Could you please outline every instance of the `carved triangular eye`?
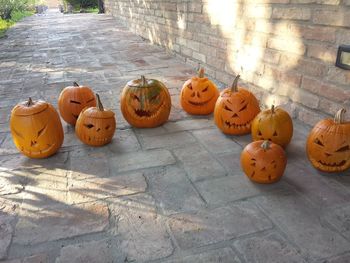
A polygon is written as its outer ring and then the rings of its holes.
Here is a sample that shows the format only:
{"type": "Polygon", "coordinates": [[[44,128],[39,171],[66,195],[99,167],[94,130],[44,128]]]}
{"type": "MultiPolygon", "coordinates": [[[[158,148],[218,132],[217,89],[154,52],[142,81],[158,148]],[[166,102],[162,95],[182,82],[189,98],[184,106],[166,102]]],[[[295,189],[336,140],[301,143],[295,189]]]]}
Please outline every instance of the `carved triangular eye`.
{"type": "Polygon", "coordinates": [[[247,104],[238,111],[240,112],[246,109],[247,108],[247,104]]]}
{"type": "Polygon", "coordinates": [[[46,127],[46,124],[42,129],[38,131],[37,137],[41,136],[46,127]]]}
{"type": "Polygon", "coordinates": [[[134,94],[131,95],[131,96],[133,99],[138,101],[139,103],[140,101],[140,100],[138,96],[134,94]]]}
{"type": "Polygon", "coordinates": [[[262,134],[260,130],[258,132],[259,137],[260,136],[262,136],[262,134]]]}
{"type": "Polygon", "coordinates": [[[110,127],[110,125],[107,125],[105,128],[107,131],[110,127]]]}
{"type": "Polygon", "coordinates": [[[232,111],[229,107],[228,108],[225,104],[224,109],[232,112],[232,111]]]}
{"type": "Polygon", "coordinates": [[[79,102],[74,100],[70,100],[70,103],[77,104],[82,104],[79,102]]]}
{"type": "Polygon", "coordinates": [[[325,145],[317,138],[314,140],[314,144],[315,143],[323,147],[325,145]]]}
{"type": "Polygon", "coordinates": [[[83,125],[89,129],[93,128],[95,126],[92,124],[85,124],[83,125]]]}
{"type": "Polygon", "coordinates": [[[277,136],[277,132],[275,131],[273,135],[273,136],[277,136]]]}
{"type": "Polygon", "coordinates": [[[208,86],[201,91],[204,92],[208,91],[208,86]]]}
{"type": "Polygon", "coordinates": [[[349,145],[345,146],[344,146],[338,149],[336,152],[342,152],[349,151],[350,149],[349,145]]]}
{"type": "Polygon", "coordinates": [[[192,85],[191,82],[188,86],[188,87],[191,91],[193,88],[192,89],[192,85]]]}

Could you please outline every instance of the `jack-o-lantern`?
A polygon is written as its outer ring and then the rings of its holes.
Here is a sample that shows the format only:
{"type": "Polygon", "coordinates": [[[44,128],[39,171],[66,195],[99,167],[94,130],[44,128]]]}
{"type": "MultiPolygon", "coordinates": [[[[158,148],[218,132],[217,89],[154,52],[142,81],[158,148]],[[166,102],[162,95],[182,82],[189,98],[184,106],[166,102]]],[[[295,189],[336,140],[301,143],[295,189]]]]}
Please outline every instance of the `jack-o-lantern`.
{"type": "Polygon", "coordinates": [[[251,130],[251,124],[253,120],[260,111],[259,103],[255,96],[252,93],[245,89],[240,87],[238,88],[238,80],[240,76],[238,74],[233,83],[231,88],[227,88],[222,91],[216,103],[214,111],[214,119],[217,126],[220,129],[226,134],[237,135],[248,134],[251,130]]]}
{"type": "Polygon", "coordinates": [[[141,75],[141,79],[133,80],[127,83],[122,92],[120,100],[122,113],[127,122],[133,126],[139,128],[152,128],[161,125],[168,120],[171,108],[171,98],[167,88],[162,82],[154,79],[147,79],[141,75]]]}
{"type": "Polygon", "coordinates": [[[76,122],[81,111],[86,107],[92,107],[96,106],[96,100],[93,91],[89,87],[83,86],[79,86],[75,81],[73,86],[69,86],[63,89],[59,97],[58,101],[58,105],[59,111],[63,119],[68,123],[74,126],[76,122]]]}
{"type": "Polygon", "coordinates": [[[101,146],[109,143],[112,139],[115,132],[116,126],[115,113],[109,110],[105,110],[101,102],[100,98],[98,94],[96,94],[98,106],[96,107],[91,107],[83,109],[79,116],[75,127],[75,131],[78,138],[84,143],[93,146],[101,146]]]}
{"type": "Polygon", "coordinates": [[[283,109],[278,107],[276,108],[272,105],[271,109],[264,110],[257,115],[253,121],[251,130],[253,141],[262,140],[268,140],[278,144],[283,147],[286,147],[290,142],[293,135],[293,125],[292,120],[289,114],[283,109]]]}
{"type": "Polygon", "coordinates": [[[220,93],[218,89],[214,83],[207,78],[204,77],[204,69],[200,68],[198,75],[199,76],[193,77],[185,82],[181,91],[180,98],[182,108],[189,114],[200,115],[206,115],[211,113],[214,111],[215,103],[220,93]]]}
{"type": "Polygon", "coordinates": [[[25,155],[31,158],[45,158],[54,154],[62,145],[64,137],[61,121],[57,112],[52,105],[44,101],[33,101],[30,97],[29,100],[18,104],[12,109],[10,123],[10,127],[14,143],[18,149],[20,151],[25,155]]]}
{"type": "Polygon", "coordinates": [[[242,152],[241,157],[241,166],[244,172],[248,177],[252,181],[265,184],[277,182],[282,176],[286,168],[287,160],[285,153],[282,147],[277,144],[271,142],[267,140],[265,141],[261,140],[250,143],[246,146],[242,152]]]}
{"type": "Polygon", "coordinates": [[[325,172],[339,172],[344,171],[350,168],[350,122],[345,122],[344,117],[345,109],[341,109],[336,114],[334,120],[330,119],[322,120],[316,124],[310,133],[307,140],[306,149],[308,157],[313,166],[318,169],[325,172]]]}

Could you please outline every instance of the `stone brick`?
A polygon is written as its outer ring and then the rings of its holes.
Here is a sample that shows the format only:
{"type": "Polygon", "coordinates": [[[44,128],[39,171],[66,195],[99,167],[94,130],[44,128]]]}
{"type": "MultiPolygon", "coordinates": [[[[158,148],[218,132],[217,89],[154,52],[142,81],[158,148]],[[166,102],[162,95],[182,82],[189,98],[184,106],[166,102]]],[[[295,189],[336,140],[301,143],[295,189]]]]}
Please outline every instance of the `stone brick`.
{"type": "Polygon", "coordinates": [[[241,151],[241,147],[232,140],[229,136],[225,135],[222,133],[217,129],[205,129],[207,130],[194,131],[193,133],[196,138],[203,143],[204,146],[209,150],[214,153],[235,152],[239,152],[241,151]]]}
{"type": "MultiPolygon", "coordinates": [[[[322,262],[327,263],[339,263],[350,262],[350,253],[346,253],[346,254],[338,256],[328,259],[322,262]]],[[[350,1],[349,4],[350,6],[350,1]]]]}
{"type": "Polygon", "coordinates": [[[189,12],[202,13],[202,5],[201,3],[197,3],[189,2],[188,5],[188,10],[189,12]]]}
{"type": "Polygon", "coordinates": [[[334,209],[326,210],[322,218],[328,222],[330,224],[340,233],[344,236],[350,241],[350,231],[349,226],[350,210],[350,206],[349,204],[345,204],[340,207],[334,209]]]}
{"type": "Polygon", "coordinates": [[[108,220],[109,214],[107,206],[95,203],[89,203],[80,205],[67,207],[63,206],[58,206],[52,207],[48,210],[41,210],[40,208],[29,210],[21,209],[19,215],[19,219],[16,225],[13,239],[13,243],[23,245],[30,245],[42,243],[50,241],[79,236],[84,234],[95,233],[103,231],[109,224],[108,220]]]}
{"type": "Polygon", "coordinates": [[[114,136],[113,140],[112,141],[108,146],[109,149],[113,152],[126,152],[137,151],[141,149],[141,147],[137,139],[137,138],[132,130],[118,130],[114,136]]]}
{"type": "Polygon", "coordinates": [[[259,184],[255,184],[248,179],[241,170],[240,166],[236,167],[236,171],[231,171],[235,176],[229,176],[220,178],[216,178],[211,180],[207,180],[195,183],[198,190],[208,204],[224,204],[229,202],[247,198],[261,194],[263,194],[276,189],[286,187],[286,184],[282,181],[276,184],[268,185],[263,187],[259,184]]]}
{"type": "Polygon", "coordinates": [[[11,224],[14,220],[14,217],[6,215],[1,213],[0,216],[0,259],[5,259],[7,255],[7,252],[11,243],[12,235],[13,237],[14,230],[11,224]]]}
{"type": "Polygon", "coordinates": [[[150,186],[150,190],[153,195],[163,211],[163,213],[167,215],[179,212],[197,210],[204,207],[204,203],[201,199],[198,194],[192,186],[190,182],[187,178],[184,171],[176,167],[163,167],[165,168],[160,168],[154,171],[147,172],[146,175],[148,179],[150,186]]]}
{"type": "Polygon", "coordinates": [[[68,180],[68,185],[67,202],[70,204],[74,204],[112,197],[134,194],[145,191],[147,187],[147,184],[144,177],[143,177],[142,173],[135,173],[131,174],[121,175],[107,178],[83,178],[75,179],[73,178],[68,180]]]}
{"type": "Polygon", "coordinates": [[[306,262],[299,253],[287,240],[277,233],[272,233],[265,235],[241,240],[234,242],[235,246],[240,252],[243,256],[246,262],[301,262],[305,263],[306,262]]]}
{"type": "Polygon", "coordinates": [[[178,132],[176,133],[172,133],[163,135],[149,136],[144,136],[140,139],[143,150],[144,149],[166,148],[177,147],[191,143],[195,143],[195,139],[190,133],[186,132],[178,132]]]}
{"type": "Polygon", "coordinates": [[[200,62],[206,63],[206,56],[203,54],[193,51],[192,53],[192,57],[197,60],[202,61],[200,62]]]}
{"type": "Polygon", "coordinates": [[[104,262],[109,263],[116,262],[125,262],[126,257],[120,250],[117,243],[112,240],[104,239],[105,240],[94,241],[72,245],[69,245],[62,248],[60,252],[60,256],[56,259],[56,263],[72,263],[95,262],[104,262]]]}
{"type": "Polygon", "coordinates": [[[349,85],[350,81],[350,72],[339,68],[333,67],[331,67],[328,71],[326,75],[326,80],[330,81],[328,82],[333,82],[337,84],[345,85],[345,86],[349,85]]]}
{"type": "Polygon", "coordinates": [[[36,254],[31,256],[19,259],[8,260],[6,261],[2,261],[2,263],[48,263],[48,256],[45,254],[36,254]]]}
{"type": "Polygon", "coordinates": [[[143,261],[153,260],[169,256],[173,251],[172,243],[166,229],[166,227],[160,215],[156,213],[154,200],[148,195],[142,194],[128,197],[110,200],[111,204],[110,205],[111,216],[115,222],[115,230],[111,230],[120,236],[121,243],[120,243],[119,247],[126,255],[127,261],[134,261],[138,262],[143,261]]]}
{"type": "Polygon", "coordinates": [[[169,132],[187,131],[190,130],[197,130],[207,128],[212,128],[214,125],[213,120],[205,119],[197,119],[193,120],[183,120],[175,122],[167,122],[163,127],[169,132]]]}
{"type": "Polygon", "coordinates": [[[310,44],[312,45],[308,45],[308,47],[307,56],[313,58],[321,60],[324,62],[332,64],[336,61],[337,53],[337,48],[336,48],[333,46],[322,45],[318,45],[310,44]]]}
{"type": "Polygon", "coordinates": [[[207,245],[239,237],[243,235],[250,234],[271,228],[272,226],[270,222],[257,208],[249,202],[237,202],[228,206],[218,208],[211,210],[202,210],[192,214],[179,214],[172,216],[169,222],[170,228],[180,248],[185,249],[207,245]]]}
{"type": "Polygon", "coordinates": [[[330,98],[333,100],[340,102],[344,102],[350,99],[350,92],[335,85],[329,84],[326,83],[317,79],[310,78],[306,77],[303,77],[301,87],[304,89],[323,97],[330,98]]]}
{"type": "Polygon", "coordinates": [[[350,15],[350,11],[349,11],[345,9],[332,10],[322,10],[314,9],[313,12],[314,12],[312,21],[316,24],[329,25],[337,26],[346,27],[350,26],[350,21],[347,19],[350,15]]]}
{"type": "Polygon", "coordinates": [[[276,194],[257,198],[254,200],[267,214],[287,235],[301,250],[304,253],[314,259],[318,259],[328,257],[346,252],[348,250],[350,243],[344,239],[341,235],[335,232],[320,222],[318,215],[317,217],[318,210],[311,206],[309,202],[300,197],[294,192],[285,192],[284,193],[276,194]],[[312,242],[312,240],[316,240],[317,238],[318,242],[312,242]]]}
{"type": "Polygon", "coordinates": [[[272,14],[272,18],[277,19],[282,19],[301,20],[309,20],[311,17],[311,10],[307,8],[292,8],[290,7],[286,8],[274,7],[273,10],[272,14]]]}
{"type": "Polygon", "coordinates": [[[218,248],[220,249],[215,249],[213,250],[191,255],[180,257],[175,258],[170,260],[164,261],[164,263],[197,263],[199,262],[214,263],[218,262],[223,263],[238,263],[242,262],[239,259],[232,250],[233,249],[227,248],[218,248]]]}
{"type": "Polygon", "coordinates": [[[226,172],[217,160],[216,160],[204,149],[200,146],[196,145],[190,145],[174,150],[176,156],[182,163],[188,175],[192,181],[196,181],[208,178],[218,177],[226,175],[226,172]]]}
{"type": "Polygon", "coordinates": [[[317,113],[316,112],[303,108],[298,110],[298,119],[307,124],[313,126],[322,119],[328,117],[328,116],[323,115],[325,114],[317,113]]]}
{"type": "Polygon", "coordinates": [[[305,45],[303,43],[296,39],[288,39],[274,38],[270,38],[267,43],[267,47],[273,49],[289,52],[297,54],[302,55],[305,53],[306,49],[305,45]]]}

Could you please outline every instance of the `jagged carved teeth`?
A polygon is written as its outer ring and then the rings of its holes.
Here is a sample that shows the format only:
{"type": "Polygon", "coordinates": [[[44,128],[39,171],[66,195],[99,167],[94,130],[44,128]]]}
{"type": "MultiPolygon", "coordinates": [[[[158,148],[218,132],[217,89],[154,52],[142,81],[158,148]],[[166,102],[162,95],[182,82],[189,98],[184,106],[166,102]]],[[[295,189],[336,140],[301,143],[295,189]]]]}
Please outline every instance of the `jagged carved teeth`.
{"type": "Polygon", "coordinates": [[[238,124],[230,123],[229,121],[225,121],[225,123],[228,127],[229,125],[229,128],[241,129],[244,128],[250,128],[250,122],[245,124],[238,124]]]}
{"type": "Polygon", "coordinates": [[[344,160],[338,163],[334,162],[335,163],[327,163],[320,160],[318,162],[323,165],[325,166],[334,167],[340,167],[346,164],[346,160],[344,160]]]}
{"type": "Polygon", "coordinates": [[[104,142],[108,140],[108,138],[100,138],[92,137],[94,138],[89,137],[89,141],[93,140],[94,141],[104,142]]]}
{"type": "Polygon", "coordinates": [[[136,115],[141,116],[139,117],[144,117],[144,116],[148,117],[152,116],[152,113],[150,111],[146,111],[141,109],[137,109],[135,110],[134,110],[136,115]]]}

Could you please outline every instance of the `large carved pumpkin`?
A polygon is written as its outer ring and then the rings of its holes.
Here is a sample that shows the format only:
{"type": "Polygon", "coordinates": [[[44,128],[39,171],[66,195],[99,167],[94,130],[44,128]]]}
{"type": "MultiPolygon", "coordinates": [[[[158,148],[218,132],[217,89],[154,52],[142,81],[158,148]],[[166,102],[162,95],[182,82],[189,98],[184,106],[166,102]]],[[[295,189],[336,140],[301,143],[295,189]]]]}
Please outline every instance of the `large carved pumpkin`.
{"type": "Polygon", "coordinates": [[[61,115],[64,120],[71,125],[75,125],[79,115],[82,110],[86,107],[92,107],[96,106],[96,100],[93,91],[89,87],[85,86],[79,86],[75,81],[73,86],[69,86],[62,90],[59,97],[58,102],[58,107],[61,115]]]}
{"type": "Polygon", "coordinates": [[[124,117],[128,123],[135,127],[142,128],[149,128],[161,125],[168,120],[171,108],[171,98],[167,88],[162,82],[154,79],[147,79],[141,75],[141,79],[133,80],[127,83],[122,92],[120,101],[121,103],[121,110],[124,117]]]}
{"type": "Polygon", "coordinates": [[[10,127],[14,143],[18,149],[20,151],[25,155],[31,158],[45,158],[50,156],[57,152],[57,151],[62,145],[64,137],[62,125],[58,114],[52,105],[44,101],[33,101],[30,97],[27,102],[20,103],[13,108],[10,121],[10,127]]]}
{"type": "Polygon", "coordinates": [[[284,151],[282,147],[277,144],[266,141],[261,140],[250,143],[246,146],[242,152],[241,157],[241,166],[244,172],[248,177],[252,181],[265,184],[277,182],[282,176],[284,172],[287,163],[287,159],[284,151]]]}
{"type": "Polygon", "coordinates": [[[180,98],[182,108],[189,114],[200,115],[206,115],[211,113],[214,111],[215,103],[219,95],[219,91],[215,84],[207,78],[204,77],[204,70],[202,67],[199,71],[198,76],[193,77],[185,82],[181,91],[180,98]]]}
{"type": "Polygon", "coordinates": [[[310,133],[307,140],[306,149],[308,157],[313,166],[318,169],[325,172],[339,172],[344,171],[350,168],[350,122],[345,122],[344,117],[345,109],[341,109],[336,114],[334,120],[330,119],[322,120],[316,124],[310,133]]]}
{"type": "Polygon", "coordinates": [[[216,103],[214,111],[214,119],[217,126],[220,129],[226,134],[237,135],[246,134],[251,131],[251,124],[253,120],[260,111],[259,103],[255,96],[252,93],[245,89],[240,87],[238,89],[238,80],[240,76],[239,74],[235,79],[233,83],[231,88],[227,88],[222,91],[216,103]]]}
{"type": "Polygon", "coordinates": [[[276,108],[272,105],[271,109],[264,110],[257,115],[253,121],[251,130],[253,141],[262,140],[268,140],[278,144],[283,147],[286,147],[290,142],[293,135],[293,125],[292,120],[289,114],[283,109],[278,107],[276,108]]]}

